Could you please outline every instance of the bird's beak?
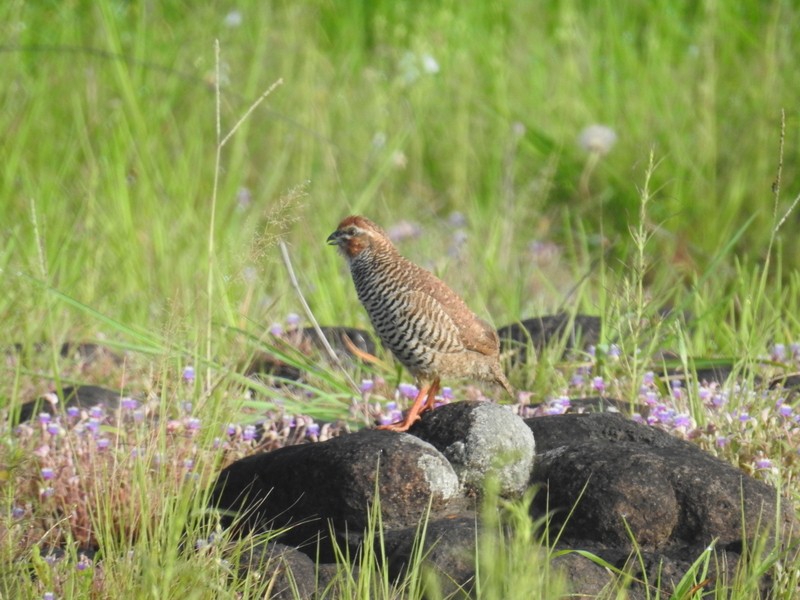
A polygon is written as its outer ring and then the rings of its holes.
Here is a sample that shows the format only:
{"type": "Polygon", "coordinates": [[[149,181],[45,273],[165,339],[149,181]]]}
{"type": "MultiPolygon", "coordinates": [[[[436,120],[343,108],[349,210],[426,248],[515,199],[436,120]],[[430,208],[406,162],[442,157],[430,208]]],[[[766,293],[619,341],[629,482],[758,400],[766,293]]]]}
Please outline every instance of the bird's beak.
{"type": "Polygon", "coordinates": [[[326,241],[328,245],[339,245],[341,236],[340,232],[338,230],[330,234],[326,241]]]}

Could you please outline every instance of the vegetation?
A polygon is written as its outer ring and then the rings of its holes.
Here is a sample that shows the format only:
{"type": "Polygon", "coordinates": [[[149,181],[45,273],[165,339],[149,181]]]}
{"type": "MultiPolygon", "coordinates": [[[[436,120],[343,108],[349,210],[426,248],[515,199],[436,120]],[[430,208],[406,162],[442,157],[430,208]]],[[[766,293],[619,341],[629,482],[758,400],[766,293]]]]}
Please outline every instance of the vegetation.
{"type": "MultiPolygon", "coordinates": [[[[40,418],[22,430],[0,425],[0,595],[12,597],[262,597],[269,587],[233,577],[220,544],[204,546],[204,531],[188,533],[206,551],[181,555],[178,543],[219,466],[251,451],[257,443],[244,425],[268,417],[274,441],[329,435],[328,421],[360,427],[401,399],[408,378],[391,367],[341,369],[304,356],[269,333],[309,322],[279,249],[282,241],[310,311],[321,324],[369,327],[339,256],[323,242],[343,216],[362,212],[394,233],[402,253],[445,278],[476,311],[498,325],[563,310],[603,316],[603,340],[594,353],[565,363],[556,347],[510,376],[535,402],[603,389],[628,401],[652,404],[655,425],[685,436],[780,488],[789,502],[799,499],[798,408],[778,392],[764,394],[758,382],[796,371],[800,360],[800,241],[796,229],[800,149],[797,104],[800,9],[790,2],[656,0],[646,3],[504,0],[493,2],[362,0],[343,5],[324,0],[229,3],[11,0],[0,4],[0,65],[3,71],[0,159],[0,320],[6,352],[0,414],[14,416],[22,403],[54,388],[85,382],[143,394],[109,422],[106,415],[73,415],[73,422],[40,418]],[[276,389],[243,376],[246,359],[264,348],[313,371],[303,387],[276,389]],[[732,362],[737,383],[665,389],[657,380],[667,360],[690,368],[720,360],[732,362]],[[88,362],[59,352],[64,341],[99,341],[124,356],[124,362],[88,362]],[[90,541],[102,548],[102,566],[73,554],[51,566],[45,556],[48,545],[90,541]],[[63,506],[74,507],[74,519],[57,519],[63,506]]],[[[491,585],[522,580],[524,544],[539,547],[539,531],[521,531],[514,556],[481,555],[486,597],[511,597],[491,585]]],[[[777,574],[778,598],[795,597],[799,565],[789,563],[777,574]]],[[[421,594],[419,580],[392,586],[373,573],[385,596],[421,594]]],[[[751,597],[753,574],[776,558],[749,563],[737,598],[751,597]]],[[[544,598],[559,594],[544,561],[535,571],[544,598]]],[[[348,580],[361,597],[370,597],[370,583],[348,580]]],[[[473,390],[462,385],[452,391],[457,400],[473,390]]]]}

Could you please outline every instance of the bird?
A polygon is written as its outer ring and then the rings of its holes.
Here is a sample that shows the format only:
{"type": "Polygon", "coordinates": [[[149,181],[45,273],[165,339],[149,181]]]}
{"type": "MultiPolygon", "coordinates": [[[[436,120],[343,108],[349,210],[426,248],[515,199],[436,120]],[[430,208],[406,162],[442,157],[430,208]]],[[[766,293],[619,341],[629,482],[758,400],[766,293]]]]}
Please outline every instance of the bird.
{"type": "Polygon", "coordinates": [[[514,391],[501,368],[499,338],[494,328],[474,314],[460,297],[438,277],[402,256],[381,227],[365,217],[354,215],[344,218],[326,240],[329,245],[335,245],[347,261],[357,295],[380,339],[402,365],[415,377],[419,391],[403,421],[377,427],[381,429],[401,432],[406,431],[419,419],[421,414],[434,408],[435,397],[443,379],[473,379],[491,382],[502,387],[513,399],[514,391]]]}

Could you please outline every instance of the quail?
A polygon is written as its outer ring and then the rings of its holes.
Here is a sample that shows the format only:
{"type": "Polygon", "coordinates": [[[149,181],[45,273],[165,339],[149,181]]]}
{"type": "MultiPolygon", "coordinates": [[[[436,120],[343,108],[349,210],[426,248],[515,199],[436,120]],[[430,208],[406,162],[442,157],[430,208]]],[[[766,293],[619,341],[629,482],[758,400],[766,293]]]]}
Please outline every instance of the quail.
{"type": "Polygon", "coordinates": [[[499,358],[499,341],[496,331],[472,312],[460,297],[436,276],[401,256],[383,229],[365,217],[349,215],[327,239],[327,244],[336,245],[348,263],[357,294],[382,342],[417,380],[419,392],[403,422],[378,427],[394,431],[406,431],[425,411],[433,409],[436,395],[442,378],[469,378],[492,382],[501,386],[513,397],[514,392],[502,370],[499,358]]]}

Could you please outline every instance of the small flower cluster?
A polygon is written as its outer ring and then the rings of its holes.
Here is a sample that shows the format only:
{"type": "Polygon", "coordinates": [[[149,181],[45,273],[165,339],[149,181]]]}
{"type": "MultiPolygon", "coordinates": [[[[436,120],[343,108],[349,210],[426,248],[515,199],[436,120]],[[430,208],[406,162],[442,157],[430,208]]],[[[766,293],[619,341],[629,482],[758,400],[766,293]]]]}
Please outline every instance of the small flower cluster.
{"type": "Polygon", "coordinates": [[[285,325],[281,323],[275,322],[270,326],[269,331],[273,336],[279,337],[297,331],[302,320],[299,314],[294,313],[290,313],[286,316],[285,325]]]}
{"type": "Polygon", "coordinates": [[[225,465],[252,453],[257,448],[261,450],[270,450],[299,443],[324,441],[339,434],[344,430],[342,425],[331,423],[320,424],[310,417],[303,415],[294,416],[274,414],[268,414],[264,420],[256,424],[243,424],[230,423],[226,425],[221,436],[214,438],[213,447],[225,453],[225,465]]]}
{"type": "Polygon", "coordinates": [[[662,428],[680,437],[688,437],[689,432],[696,430],[696,424],[688,412],[679,410],[676,406],[682,403],[684,391],[682,382],[677,379],[673,380],[669,386],[670,392],[663,397],[656,384],[655,375],[651,370],[644,374],[639,390],[639,402],[647,408],[645,417],[638,413],[634,413],[633,418],[638,421],[662,428]]]}
{"type": "MultiPolygon", "coordinates": [[[[411,406],[420,391],[415,384],[402,382],[393,390],[389,389],[385,381],[380,378],[362,380],[360,385],[361,399],[354,406],[354,411],[362,415],[370,424],[375,423],[382,425],[394,423],[402,420],[404,410],[411,406]],[[390,398],[389,400],[373,401],[373,395],[384,398],[390,398]]],[[[452,388],[446,386],[441,388],[435,399],[434,407],[438,407],[449,403],[455,399],[452,388]]]]}
{"type": "MultiPolygon", "coordinates": [[[[172,438],[167,457],[155,451],[164,445],[156,442],[159,435],[158,421],[149,417],[146,407],[137,399],[124,397],[114,409],[102,404],[89,407],[68,406],[64,411],[43,411],[30,421],[19,425],[14,432],[14,444],[35,459],[15,473],[15,493],[10,511],[21,538],[31,540],[39,535],[55,548],[70,538],[81,547],[94,547],[97,541],[95,530],[97,511],[103,511],[111,524],[126,540],[140,524],[140,520],[130,518],[131,513],[142,500],[133,490],[132,481],[145,470],[150,476],[180,485],[196,468],[195,461],[198,450],[194,439],[201,426],[200,420],[188,413],[181,419],[162,421],[165,433],[172,438]]],[[[151,510],[159,505],[160,499],[152,499],[151,510]]]]}

